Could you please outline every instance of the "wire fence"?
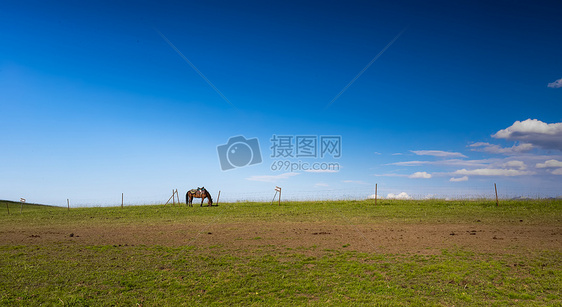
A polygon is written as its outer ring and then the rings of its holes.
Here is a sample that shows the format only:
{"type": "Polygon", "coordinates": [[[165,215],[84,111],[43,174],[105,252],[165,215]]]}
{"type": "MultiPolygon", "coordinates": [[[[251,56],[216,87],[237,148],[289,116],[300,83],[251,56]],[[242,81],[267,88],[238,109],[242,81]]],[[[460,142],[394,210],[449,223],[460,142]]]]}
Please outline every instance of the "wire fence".
{"type": "MultiPolygon", "coordinates": [[[[484,185],[466,186],[462,188],[446,186],[407,186],[409,187],[377,184],[377,199],[398,199],[415,200],[432,199],[455,200],[496,199],[496,191],[494,185],[484,185]]],[[[281,201],[311,201],[334,200],[361,200],[370,199],[375,197],[375,186],[369,186],[365,185],[348,188],[303,190],[283,189],[281,201]]],[[[558,198],[562,198],[562,191],[546,188],[530,188],[524,189],[516,187],[504,188],[498,185],[497,188],[497,197],[500,199],[525,199],[558,198]]],[[[249,201],[258,202],[272,202],[275,194],[274,188],[269,192],[229,191],[224,189],[221,193],[221,202],[245,202],[249,201]]]]}
{"type": "MultiPolygon", "coordinates": [[[[421,200],[428,199],[459,200],[496,199],[495,185],[477,185],[460,187],[442,186],[396,186],[383,184],[377,184],[377,199],[388,199],[421,200]]],[[[141,195],[134,193],[127,193],[112,195],[98,195],[94,198],[83,198],[77,197],[60,199],[52,202],[43,202],[39,200],[30,200],[35,203],[44,203],[56,206],[73,208],[80,207],[91,207],[145,205],[158,205],[166,203],[172,195],[172,189],[168,192],[141,195]]],[[[283,188],[281,197],[281,201],[318,201],[341,200],[362,200],[375,198],[375,185],[360,185],[347,188],[329,188],[297,189],[283,188]]],[[[529,199],[562,198],[562,189],[558,189],[535,187],[505,187],[497,184],[497,198],[502,199],[529,199]]],[[[273,185],[271,191],[221,190],[219,199],[219,190],[210,191],[215,203],[255,202],[273,202],[276,194],[273,185]]],[[[178,189],[180,197],[180,203],[185,205],[185,192],[178,189]]],[[[195,199],[194,204],[198,203],[201,199],[195,199]]],[[[274,200],[277,201],[278,194],[274,200]]],[[[177,198],[173,201],[177,203],[177,198]]]]}

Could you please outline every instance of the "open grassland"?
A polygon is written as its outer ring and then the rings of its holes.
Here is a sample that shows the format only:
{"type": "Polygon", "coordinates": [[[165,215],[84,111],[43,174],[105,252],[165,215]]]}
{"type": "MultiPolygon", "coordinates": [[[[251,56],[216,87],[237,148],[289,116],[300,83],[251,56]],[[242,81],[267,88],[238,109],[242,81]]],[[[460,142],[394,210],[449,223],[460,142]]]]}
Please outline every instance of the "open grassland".
{"type": "Polygon", "coordinates": [[[120,305],[125,306],[234,305],[444,305],[448,306],[501,305],[562,305],[562,200],[502,201],[498,208],[493,201],[379,201],[376,206],[370,201],[290,202],[278,206],[267,203],[242,203],[222,204],[218,207],[148,206],[73,209],[28,205],[10,203],[10,215],[4,202],[0,202],[0,305],[13,306],[63,305],[78,306],[120,305]]]}

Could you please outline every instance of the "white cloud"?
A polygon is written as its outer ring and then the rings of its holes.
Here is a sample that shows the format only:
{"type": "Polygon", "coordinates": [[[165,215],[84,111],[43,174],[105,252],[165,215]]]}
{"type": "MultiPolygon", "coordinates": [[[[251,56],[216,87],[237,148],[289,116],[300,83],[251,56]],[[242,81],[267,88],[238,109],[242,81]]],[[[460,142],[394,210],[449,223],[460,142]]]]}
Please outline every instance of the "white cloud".
{"type": "Polygon", "coordinates": [[[468,176],[465,176],[458,178],[453,177],[452,179],[451,177],[449,181],[454,182],[461,182],[466,181],[468,180],[468,176]]]}
{"type": "Polygon", "coordinates": [[[389,193],[386,198],[391,199],[407,199],[405,200],[413,199],[413,197],[409,196],[406,192],[402,192],[396,195],[392,193],[389,193]]]}
{"type": "Polygon", "coordinates": [[[552,135],[556,135],[562,131],[562,123],[547,124],[539,120],[533,119],[528,119],[521,122],[517,121],[511,126],[505,129],[498,131],[493,137],[500,138],[506,138],[506,139],[518,134],[529,133],[535,133],[552,135]]]}
{"type": "Polygon", "coordinates": [[[478,151],[491,153],[496,154],[517,154],[523,152],[529,151],[529,150],[533,149],[533,145],[528,143],[524,143],[510,147],[504,148],[498,145],[488,143],[484,142],[478,142],[473,144],[469,145],[473,151],[478,151]]]}
{"type": "Polygon", "coordinates": [[[548,87],[551,88],[562,88],[562,79],[559,79],[551,83],[548,83],[548,87]]]}
{"type": "Polygon", "coordinates": [[[391,165],[406,166],[417,166],[427,164],[432,164],[436,161],[404,161],[402,162],[398,162],[385,164],[387,165],[391,165]]]}
{"type": "Polygon", "coordinates": [[[525,170],[527,167],[527,165],[522,161],[516,160],[512,160],[503,164],[504,167],[509,168],[517,168],[521,170],[525,170]]]}
{"type": "Polygon", "coordinates": [[[408,178],[413,178],[411,179],[418,178],[428,179],[432,177],[431,174],[430,174],[426,172],[416,172],[411,175],[408,176],[408,178]]]}
{"type": "Polygon", "coordinates": [[[558,175],[562,175],[562,161],[554,160],[556,159],[550,159],[552,160],[548,160],[543,163],[538,163],[536,164],[536,168],[557,168],[553,170],[552,169],[551,174],[558,175]]]}
{"type": "Polygon", "coordinates": [[[445,160],[431,161],[408,161],[398,162],[386,164],[386,165],[407,166],[433,165],[444,166],[453,166],[476,167],[484,167],[489,164],[489,160],[472,160],[450,159],[445,160]]]}
{"type": "Polygon", "coordinates": [[[514,176],[531,175],[535,172],[517,170],[511,169],[499,169],[487,168],[485,169],[480,169],[468,170],[464,169],[458,170],[453,173],[455,175],[465,175],[472,176],[470,175],[481,176],[514,176]]]}
{"type": "Polygon", "coordinates": [[[562,175],[562,168],[558,168],[558,169],[553,170],[551,173],[555,175],[562,175]]]}
{"type": "Polygon", "coordinates": [[[277,175],[257,175],[251,176],[245,179],[252,181],[269,182],[276,182],[280,180],[287,179],[294,176],[299,175],[299,173],[291,172],[289,173],[285,173],[277,175]]]}
{"type": "Polygon", "coordinates": [[[550,160],[545,161],[545,163],[538,163],[536,164],[536,168],[562,168],[562,162],[557,160],[552,159],[550,160]]]}
{"type": "Polygon", "coordinates": [[[497,138],[519,141],[532,144],[547,149],[551,149],[562,150],[562,123],[558,123],[548,124],[536,119],[528,119],[522,122],[517,121],[511,126],[505,129],[503,129],[491,136],[497,138]]]}
{"type": "Polygon", "coordinates": [[[415,151],[410,151],[417,155],[426,155],[440,157],[459,157],[466,158],[466,156],[460,153],[456,152],[451,152],[436,150],[419,150],[415,151]]]}
{"type": "MultiPolygon", "coordinates": [[[[373,195],[370,195],[369,194],[368,199],[375,199],[375,194],[371,194],[373,195]]],[[[377,199],[384,199],[384,197],[380,195],[377,194],[377,199]]]]}

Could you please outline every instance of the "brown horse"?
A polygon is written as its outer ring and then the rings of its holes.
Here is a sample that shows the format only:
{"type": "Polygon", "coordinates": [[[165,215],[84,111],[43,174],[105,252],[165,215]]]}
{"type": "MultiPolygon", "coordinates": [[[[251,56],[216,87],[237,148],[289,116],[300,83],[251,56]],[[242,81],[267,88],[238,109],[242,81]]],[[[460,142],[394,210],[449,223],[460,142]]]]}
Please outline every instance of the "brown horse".
{"type": "Polygon", "coordinates": [[[189,190],[186,194],[186,204],[189,206],[193,207],[192,202],[194,197],[195,198],[201,198],[201,207],[205,198],[208,198],[208,206],[212,206],[213,200],[212,202],[211,194],[203,187],[201,188],[193,189],[189,190]]]}

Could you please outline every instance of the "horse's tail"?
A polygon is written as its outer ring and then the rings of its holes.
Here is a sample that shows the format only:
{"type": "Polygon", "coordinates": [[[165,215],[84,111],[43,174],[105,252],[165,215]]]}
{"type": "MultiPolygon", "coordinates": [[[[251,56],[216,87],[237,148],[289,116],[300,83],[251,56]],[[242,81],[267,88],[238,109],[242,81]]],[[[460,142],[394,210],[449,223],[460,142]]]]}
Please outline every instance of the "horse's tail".
{"type": "Polygon", "coordinates": [[[187,191],[186,194],[186,205],[190,204],[189,203],[189,193],[191,192],[187,191]]]}

